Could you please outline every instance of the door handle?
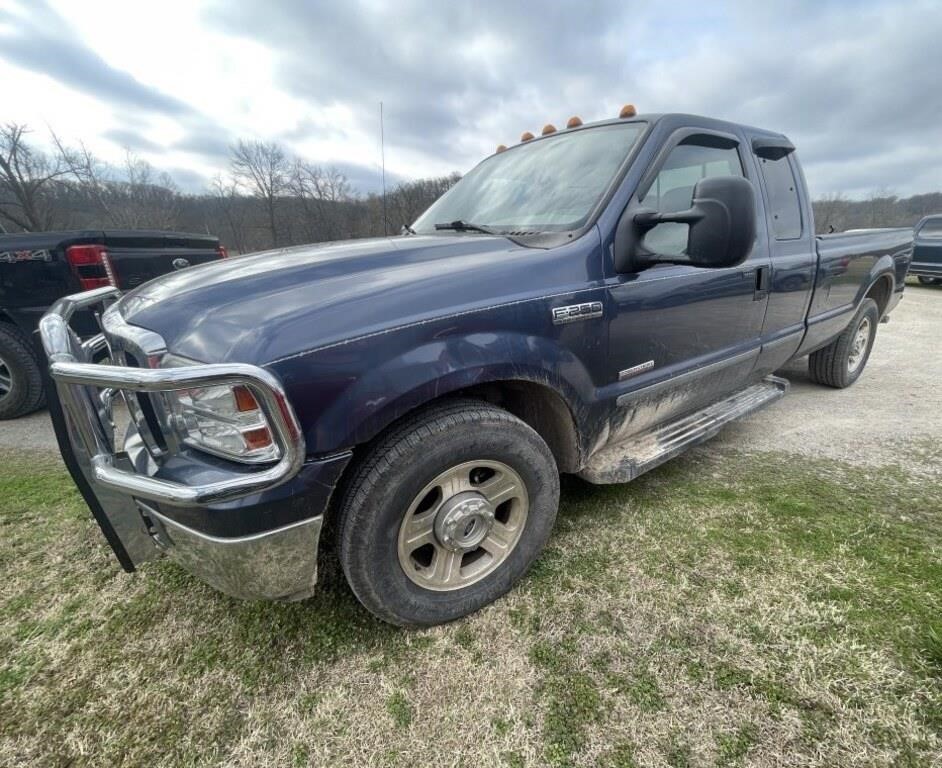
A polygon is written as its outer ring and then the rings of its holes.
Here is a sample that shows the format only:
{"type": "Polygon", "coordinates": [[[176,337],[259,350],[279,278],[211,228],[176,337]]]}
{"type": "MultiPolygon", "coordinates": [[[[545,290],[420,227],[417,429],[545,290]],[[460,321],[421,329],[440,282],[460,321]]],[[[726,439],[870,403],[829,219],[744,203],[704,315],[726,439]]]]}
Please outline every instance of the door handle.
{"type": "Polygon", "coordinates": [[[756,280],[753,300],[755,301],[764,299],[768,294],[769,290],[770,270],[770,266],[761,266],[756,269],[755,276],[756,280]]]}

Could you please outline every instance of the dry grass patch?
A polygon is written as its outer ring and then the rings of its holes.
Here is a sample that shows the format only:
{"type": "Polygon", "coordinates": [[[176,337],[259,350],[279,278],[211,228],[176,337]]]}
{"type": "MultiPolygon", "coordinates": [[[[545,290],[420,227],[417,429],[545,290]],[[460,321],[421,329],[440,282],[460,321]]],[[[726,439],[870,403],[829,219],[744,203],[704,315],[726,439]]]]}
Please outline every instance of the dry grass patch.
{"type": "MultiPolygon", "coordinates": [[[[417,633],[397,630],[372,620],[334,576],[316,599],[299,604],[244,604],[214,593],[168,562],[152,562],[132,577],[121,573],[63,471],[54,463],[0,455],[0,500],[0,765],[254,766],[361,765],[653,766],[720,765],[928,765],[939,759],[942,728],[942,541],[937,490],[901,470],[812,465],[778,454],[713,456],[693,453],[627,486],[596,488],[567,479],[557,534],[527,580],[507,598],[462,622],[417,633]]],[[[932,463],[933,453],[913,452],[932,463]]]]}

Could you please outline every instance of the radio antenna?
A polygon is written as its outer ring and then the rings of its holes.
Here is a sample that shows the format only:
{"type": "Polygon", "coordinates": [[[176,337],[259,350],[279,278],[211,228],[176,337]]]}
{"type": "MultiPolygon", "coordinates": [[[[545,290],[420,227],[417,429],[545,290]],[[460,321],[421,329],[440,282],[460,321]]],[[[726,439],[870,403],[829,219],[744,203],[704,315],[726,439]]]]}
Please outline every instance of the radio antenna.
{"type": "Polygon", "coordinates": [[[380,101],[380,117],[381,139],[381,164],[382,186],[383,214],[383,222],[384,236],[388,236],[387,200],[386,190],[385,167],[384,138],[383,103],[384,102],[380,101]]]}

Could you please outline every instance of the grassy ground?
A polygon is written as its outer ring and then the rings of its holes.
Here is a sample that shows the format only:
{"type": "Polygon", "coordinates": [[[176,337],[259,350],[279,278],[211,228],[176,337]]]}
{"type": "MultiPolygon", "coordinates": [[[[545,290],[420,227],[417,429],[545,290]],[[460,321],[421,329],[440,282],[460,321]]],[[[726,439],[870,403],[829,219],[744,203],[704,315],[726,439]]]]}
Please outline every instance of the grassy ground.
{"type": "MultiPolygon", "coordinates": [[[[335,579],[316,600],[288,605],[239,603],[213,592],[167,561],[150,563],[135,576],[122,574],[62,469],[37,457],[0,455],[0,765],[70,766],[543,765],[655,766],[738,765],[929,765],[942,759],[942,504],[939,486],[896,467],[874,470],[800,460],[779,454],[723,455],[704,450],[681,458],[628,486],[600,488],[566,481],[557,533],[532,573],[510,596],[467,620],[427,631],[405,632],[374,622],[335,579]]],[[[914,450],[909,464],[939,463],[937,452],[914,450]]]]}

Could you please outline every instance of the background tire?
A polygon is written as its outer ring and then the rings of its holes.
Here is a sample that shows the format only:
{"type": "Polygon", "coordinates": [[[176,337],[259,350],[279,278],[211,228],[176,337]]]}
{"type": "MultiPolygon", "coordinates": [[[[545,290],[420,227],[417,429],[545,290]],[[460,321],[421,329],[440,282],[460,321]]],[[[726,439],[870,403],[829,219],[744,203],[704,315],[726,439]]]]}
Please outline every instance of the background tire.
{"type": "MultiPolygon", "coordinates": [[[[461,399],[440,404],[402,422],[376,441],[355,469],[342,497],[337,528],[339,560],[351,589],[365,607],[384,621],[403,626],[427,626],[450,621],[474,612],[506,593],[521,578],[545,546],[554,525],[559,501],[559,477],[555,461],[547,445],[534,430],[510,413],[481,401],[461,399]],[[403,520],[427,516],[438,526],[464,497],[477,491],[448,496],[436,487],[425,511],[417,511],[416,500],[423,504],[427,489],[456,467],[464,471],[473,464],[509,468],[505,474],[522,482],[526,506],[525,518],[506,553],[493,558],[493,570],[487,571],[491,553],[478,549],[457,555],[457,574],[473,573],[478,568],[483,575],[465,586],[460,579],[438,590],[422,585],[420,575],[434,571],[431,559],[425,570],[416,562],[412,575],[407,575],[402,559],[403,520]]],[[[433,559],[443,556],[446,537],[436,526],[433,559]]],[[[471,468],[469,478],[491,477],[486,469],[471,468]]]]}
{"type": "Polygon", "coordinates": [[[918,280],[921,284],[926,285],[938,285],[942,284],[942,279],[938,278],[934,278],[923,276],[918,276],[918,280]]]}
{"type": "Polygon", "coordinates": [[[0,420],[16,418],[37,410],[45,401],[39,361],[28,336],[16,326],[8,323],[0,323],[0,420]]]}
{"type": "Polygon", "coordinates": [[[876,302],[871,299],[864,299],[854,318],[840,335],[827,346],[809,355],[809,376],[816,383],[837,388],[846,388],[855,382],[864,370],[872,349],[879,320],[879,311],[876,302]]]}

